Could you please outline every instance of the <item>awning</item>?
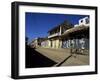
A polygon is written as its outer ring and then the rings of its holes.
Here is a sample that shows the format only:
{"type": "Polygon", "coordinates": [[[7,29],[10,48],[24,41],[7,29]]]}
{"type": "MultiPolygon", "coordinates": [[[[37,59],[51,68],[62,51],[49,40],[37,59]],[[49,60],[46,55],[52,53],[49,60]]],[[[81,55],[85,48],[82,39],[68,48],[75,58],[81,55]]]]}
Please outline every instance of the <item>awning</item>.
{"type": "Polygon", "coordinates": [[[89,28],[89,26],[77,26],[79,27],[75,27],[67,30],[63,33],[61,37],[67,36],[71,34],[74,34],[76,32],[87,31],[89,28]]]}

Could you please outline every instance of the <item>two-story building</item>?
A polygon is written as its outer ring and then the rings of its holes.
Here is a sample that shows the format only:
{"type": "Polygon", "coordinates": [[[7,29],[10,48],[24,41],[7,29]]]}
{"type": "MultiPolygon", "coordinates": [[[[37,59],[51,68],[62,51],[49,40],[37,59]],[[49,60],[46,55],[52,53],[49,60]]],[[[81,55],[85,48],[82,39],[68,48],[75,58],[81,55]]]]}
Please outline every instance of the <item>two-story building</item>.
{"type": "Polygon", "coordinates": [[[65,21],[59,25],[55,27],[48,31],[48,35],[49,33],[48,37],[35,39],[33,40],[32,44],[36,46],[36,47],[39,46],[46,48],[70,48],[81,49],[85,49],[89,50],[89,17],[86,17],[81,19],[77,22],[79,23],[75,25],[73,25],[67,21],[65,21]]]}
{"type": "Polygon", "coordinates": [[[48,37],[49,41],[48,40],[49,45],[48,43],[49,46],[47,47],[54,48],[62,48],[62,40],[61,35],[67,30],[73,27],[73,25],[66,21],[63,22],[63,23],[59,25],[48,31],[49,35],[48,37]]]}
{"type": "Polygon", "coordinates": [[[74,27],[68,30],[66,30],[62,35],[63,43],[62,47],[63,45],[63,48],[67,48],[71,47],[81,49],[89,49],[89,17],[87,17],[80,19],[78,22],[78,24],[74,25],[74,27]]]}

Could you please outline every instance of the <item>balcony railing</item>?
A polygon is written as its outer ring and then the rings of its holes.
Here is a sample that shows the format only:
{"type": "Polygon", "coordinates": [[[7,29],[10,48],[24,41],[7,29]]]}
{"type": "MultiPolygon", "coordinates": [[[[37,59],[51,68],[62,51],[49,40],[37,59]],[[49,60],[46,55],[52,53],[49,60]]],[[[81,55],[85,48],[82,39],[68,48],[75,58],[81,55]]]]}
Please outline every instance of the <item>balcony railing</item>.
{"type": "Polygon", "coordinates": [[[52,38],[53,37],[61,35],[60,34],[60,32],[53,34],[48,36],[48,38],[52,38]]]}

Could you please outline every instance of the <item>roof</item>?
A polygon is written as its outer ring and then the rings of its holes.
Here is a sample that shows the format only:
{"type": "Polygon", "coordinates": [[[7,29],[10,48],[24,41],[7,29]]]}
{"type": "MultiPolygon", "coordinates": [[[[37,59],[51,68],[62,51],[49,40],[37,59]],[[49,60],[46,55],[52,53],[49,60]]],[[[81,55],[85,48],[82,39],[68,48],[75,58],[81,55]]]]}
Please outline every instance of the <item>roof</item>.
{"type": "Polygon", "coordinates": [[[65,20],[64,22],[53,28],[48,31],[49,32],[50,32],[59,28],[61,27],[59,26],[65,26],[66,24],[66,28],[68,26],[72,27],[73,25],[67,21],[65,20]]]}
{"type": "Polygon", "coordinates": [[[85,26],[83,25],[81,26],[76,27],[66,30],[62,35],[62,36],[66,36],[72,33],[74,33],[80,31],[86,30],[90,27],[89,26],[85,26]]]}

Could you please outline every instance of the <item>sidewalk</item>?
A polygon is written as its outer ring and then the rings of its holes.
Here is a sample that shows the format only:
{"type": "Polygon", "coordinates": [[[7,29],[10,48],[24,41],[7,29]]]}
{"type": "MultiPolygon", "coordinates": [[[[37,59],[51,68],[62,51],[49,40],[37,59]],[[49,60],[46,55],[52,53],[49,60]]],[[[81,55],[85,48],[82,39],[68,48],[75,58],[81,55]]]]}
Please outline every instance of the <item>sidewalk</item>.
{"type": "Polygon", "coordinates": [[[89,65],[89,59],[85,59],[89,57],[79,56],[76,57],[76,58],[73,56],[72,56],[64,62],[61,66],[74,66],[85,65],[89,65]],[[84,60],[85,60],[85,61],[84,62],[84,60]]]}
{"type": "Polygon", "coordinates": [[[70,56],[70,50],[68,49],[60,49],[59,47],[59,49],[45,48],[36,48],[38,49],[34,49],[43,55],[58,63],[64,60],[65,58],[70,56]]]}
{"type": "Polygon", "coordinates": [[[70,49],[66,49],[58,48],[60,49],[47,48],[43,48],[39,47],[41,48],[34,49],[43,55],[47,57],[56,62],[57,62],[57,64],[53,66],[69,66],[82,65],[88,65],[89,63],[89,56],[87,55],[79,55],[79,54],[75,56],[77,57],[71,56],[70,51],[70,49]]]}

